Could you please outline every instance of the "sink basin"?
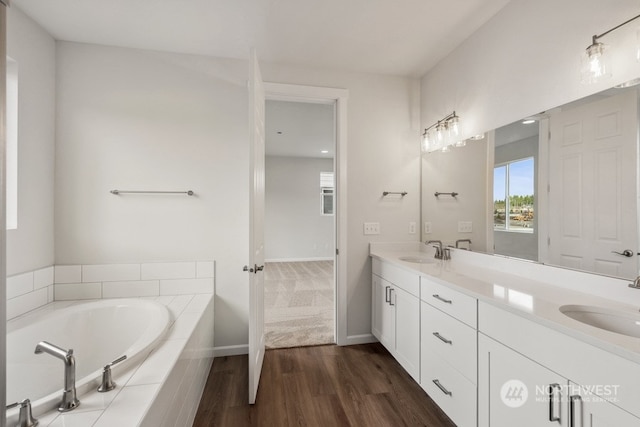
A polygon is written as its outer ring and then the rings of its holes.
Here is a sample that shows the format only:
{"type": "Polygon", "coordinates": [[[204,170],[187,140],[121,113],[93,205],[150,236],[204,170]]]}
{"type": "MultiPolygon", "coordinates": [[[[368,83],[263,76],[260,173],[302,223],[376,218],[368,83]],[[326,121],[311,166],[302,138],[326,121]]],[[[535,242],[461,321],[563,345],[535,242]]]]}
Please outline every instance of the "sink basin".
{"type": "Polygon", "coordinates": [[[565,315],[578,321],[598,328],[628,336],[640,338],[640,313],[622,312],[605,308],[593,306],[573,305],[565,305],[560,307],[560,311],[565,315]]]}
{"type": "Polygon", "coordinates": [[[434,263],[436,259],[427,257],[409,256],[402,256],[404,257],[399,257],[399,260],[407,262],[424,264],[429,263],[434,263]]]}

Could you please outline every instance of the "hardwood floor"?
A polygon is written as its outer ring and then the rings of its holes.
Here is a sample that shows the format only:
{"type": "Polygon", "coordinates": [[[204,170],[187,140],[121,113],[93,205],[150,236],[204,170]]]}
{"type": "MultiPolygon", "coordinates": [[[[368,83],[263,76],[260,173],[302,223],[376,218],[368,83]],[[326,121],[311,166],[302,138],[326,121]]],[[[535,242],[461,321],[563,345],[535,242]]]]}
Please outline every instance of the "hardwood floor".
{"type": "Polygon", "coordinates": [[[379,426],[421,426],[444,427],[455,426],[418,385],[379,343],[342,347],[333,345],[267,350],[256,405],[248,405],[248,366],[247,355],[215,358],[193,426],[197,427],[214,426],[356,426],[360,427],[379,426]]]}

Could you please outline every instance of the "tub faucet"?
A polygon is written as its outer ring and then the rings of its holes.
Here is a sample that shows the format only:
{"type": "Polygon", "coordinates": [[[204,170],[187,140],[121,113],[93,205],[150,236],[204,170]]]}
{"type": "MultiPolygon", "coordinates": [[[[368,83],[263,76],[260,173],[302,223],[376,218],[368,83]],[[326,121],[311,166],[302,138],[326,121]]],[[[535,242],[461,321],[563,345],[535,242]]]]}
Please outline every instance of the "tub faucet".
{"type": "Polygon", "coordinates": [[[424,243],[427,245],[431,245],[429,244],[434,243],[438,244],[438,246],[433,246],[436,250],[434,257],[434,258],[439,259],[443,259],[443,252],[442,241],[438,240],[430,240],[424,243]]]}
{"type": "Polygon", "coordinates": [[[80,403],[76,396],[75,377],[75,358],[73,355],[73,349],[65,350],[57,346],[45,341],[41,341],[35,348],[35,354],[47,353],[59,359],[63,360],[65,366],[64,383],[64,387],[62,399],[58,407],[58,412],[66,412],[75,409],[80,403]]]}
{"type": "Polygon", "coordinates": [[[634,282],[628,285],[630,288],[639,289],[640,289],[640,276],[638,276],[634,281],[634,282]]]}

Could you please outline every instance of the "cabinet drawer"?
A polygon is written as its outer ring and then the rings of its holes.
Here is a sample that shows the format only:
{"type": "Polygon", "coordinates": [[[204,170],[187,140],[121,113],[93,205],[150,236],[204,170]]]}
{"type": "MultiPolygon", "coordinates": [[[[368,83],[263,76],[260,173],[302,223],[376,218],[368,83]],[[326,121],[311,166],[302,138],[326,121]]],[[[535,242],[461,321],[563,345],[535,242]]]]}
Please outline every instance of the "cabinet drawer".
{"type": "Polygon", "coordinates": [[[470,381],[476,385],[477,379],[477,334],[476,330],[426,303],[421,301],[421,341],[422,351],[433,351],[439,355],[470,381]]]}
{"type": "Polygon", "coordinates": [[[477,326],[477,300],[474,298],[454,290],[447,286],[436,283],[424,277],[421,277],[421,299],[426,302],[470,326],[475,329],[477,326]]]}
{"type": "Polygon", "coordinates": [[[377,275],[390,282],[398,287],[415,296],[420,298],[420,278],[417,274],[409,272],[392,264],[386,263],[374,258],[372,261],[372,272],[377,275]]]}
{"type": "Polygon", "coordinates": [[[476,396],[477,390],[476,386],[455,370],[443,359],[433,351],[427,351],[422,353],[421,374],[421,386],[427,393],[454,422],[459,427],[475,427],[477,423],[476,409],[477,401],[476,396]],[[436,380],[440,386],[436,385],[436,380]]]}

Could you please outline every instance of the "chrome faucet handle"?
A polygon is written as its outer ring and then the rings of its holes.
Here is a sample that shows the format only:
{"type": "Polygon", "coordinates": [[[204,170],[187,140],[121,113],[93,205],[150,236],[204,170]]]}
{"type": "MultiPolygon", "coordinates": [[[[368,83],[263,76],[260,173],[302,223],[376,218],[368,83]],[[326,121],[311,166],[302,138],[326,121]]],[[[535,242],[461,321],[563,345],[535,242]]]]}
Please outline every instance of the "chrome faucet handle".
{"type": "Polygon", "coordinates": [[[35,427],[39,425],[39,421],[33,417],[30,399],[26,399],[6,406],[6,409],[11,409],[20,406],[19,414],[19,418],[18,422],[17,427],[35,427]]]}
{"type": "Polygon", "coordinates": [[[444,248],[443,250],[442,259],[445,260],[449,260],[451,259],[450,250],[449,248],[444,248]]]}
{"type": "Polygon", "coordinates": [[[638,289],[640,289],[640,276],[638,276],[634,281],[634,282],[629,284],[628,286],[631,288],[638,289]]]}
{"type": "Polygon", "coordinates": [[[116,387],[116,383],[112,380],[112,376],[111,367],[112,366],[126,359],[128,356],[124,355],[104,366],[102,376],[102,381],[100,385],[97,390],[99,392],[107,392],[112,390],[116,387]]]}

